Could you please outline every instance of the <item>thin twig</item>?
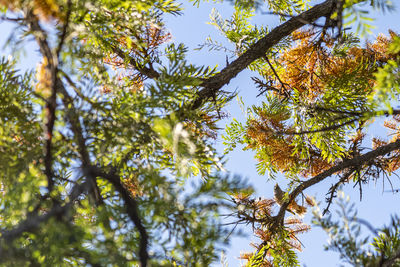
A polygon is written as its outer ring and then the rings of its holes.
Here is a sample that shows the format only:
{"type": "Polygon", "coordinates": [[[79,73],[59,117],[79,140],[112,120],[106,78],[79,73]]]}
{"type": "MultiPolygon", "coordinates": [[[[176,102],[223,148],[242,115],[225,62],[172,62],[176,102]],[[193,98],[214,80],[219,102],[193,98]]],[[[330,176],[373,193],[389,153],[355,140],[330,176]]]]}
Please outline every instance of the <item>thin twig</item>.
{"type": "Polygon", "coordinates": [[[323,132],[333,130],[335,130],[347,125],[351,124],[357,121],[359,119],[357,118],[356,118],[349,121],[336,125],[329,126],[314,130],[303,131],[297,132],[279,131],[274,132],[277,134],[294,135],[301,135],[315,133],[323,132]]]}
{"type": "Polygon", "coordinates": [[[72,1],[70,0],[68,0],[66,8],[67,9],[65,21],[59,40],[59,43],[57,47],[55,55],[56,55],[57,60],[59,60],[60,53],[62,49],[62,47],[65,41],[67,33],[70,20],[70,18],[72,10],[71,5],[72,7],[72,1]]]}
{"type": "Polygon", "coordinates": [[[275,69],[266,55],[265,54],[263,58],[266,60],[266,61],[273,72],[275,76],[278,80],[281,85],[284,92],[284,94],[287,98],[288,96],[288,90],[287,92],[286,88],[285,84],[284,84],[275,70],[275,69]]]}
{"type": "Polygon", "coordinates": [[[159,78],[160,74],[152,68],[149,68],[145,66],[140,65],[134,58],[127,53],[126,53],[121,49],[118,47],[114,46],[113,49],[114,53],[124,60],[132,67],[137,70],[140,74],[144,75],[149,78],[155,79],[159,78]]]}
{"type": "Polygon", "coordinates": [[[353,172],[354,172],[355,168],[353,168],[347,172],[344,176],[340,178],[340,180],[329,189],[330,195],[328,199],[327,197],[327,207],[324,209],[322,214],[325,215],[328,211],[329,213],[329,209],[332,203],[334,198],[335,198],[335,194],[339,186],[345,182],[353,172]]]}

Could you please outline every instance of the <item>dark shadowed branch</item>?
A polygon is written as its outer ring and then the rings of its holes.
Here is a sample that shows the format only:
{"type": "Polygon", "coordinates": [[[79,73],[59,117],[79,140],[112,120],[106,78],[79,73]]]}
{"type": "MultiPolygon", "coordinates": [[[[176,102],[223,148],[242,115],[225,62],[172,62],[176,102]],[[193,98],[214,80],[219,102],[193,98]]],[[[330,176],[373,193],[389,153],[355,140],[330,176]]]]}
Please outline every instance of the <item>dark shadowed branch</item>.
{"type": "Polygon", "coordinates": [[[113,172],[108,173],[104,172],[98,167],[92,166],[91,170],[96,176],[101,177],[105,179],[112,184],[121,196],[125,203],[126,207],[126,211],[128,215],[136,227],[140,234],[140,240],[139,255],[141,263],[141,267],[147,267],[147,262],[149,258],[147,250],[148,244],[148,236],[145,228],[140,218],[137,201],[133,198],[131,194],[126,188],[121,181],[120,176],[113,172]]]}
{"type": "MultiPolygon", "coordinates": [[[[47,35],[45,31],[40,27],[37,17],[30,10],[26,16],[26,20],[28,24],[30,29],[33,33],[35,37],[37,43],[43,56],[47,63],[44,67],[50,75],[50,84],[48,85],[51,92],[50,96],[46,100],[45,112],[46,110],[44,139],[45,141],[45,158],[44,156],[45,173],[48,183],[48,191],[51,192],[53,188],[54,184],[53,176],[54,176],[52,168],[53,163],[52,150],[52,143],[53,131],[56,118],[56,111],[57,103],[56,105],[57,88],[56,84],[57,76],[57,72],[58,60],[54,57],[49,44],[47,40],[47,35]]],[[[42,64],[46,64],[43,61],[42,64]]]]}
{"type": "Polygon", "coordinates": [[[387,259],[383,259],[380,265],[380,266],[384,267],[388,267],[393,266],[394,263],[399,259],[400,259],[400,249],[398,250],[394,253],[394,255],[387,259]]]}
{"type": "MultiPolygon", "coordinates": [[[[95,197],[96,203],[102,202],[100,192],[96,182],[96,177],[100,176],[112,183],[127,205],[127,212],[140,234],[140,245],[139,254],[141,266],[147,266],[148,256],[147,248],[148,246],[148,236],[139,216],[137,202],[131,197],[130,192],[126,190],[119,177],[115,174],[106,173],[99,168],[92,166],[88,150],[87,151],[86,140],[83,134],[83,129],[78,112],[75,110],[73,100],[69,94],[60,78],[57,75],[57,61],[54,57],[47,39],[46,34],[41,28],[36,17],[32,14],[28,14],[27,19],[31,29],[34,33],[41,52],[47,60],[51,75],[52,81],[51,85],[52,91],[50,98],[47,102],[46,108],[48,109],[46,128],[47,137],[46,142],[46,158],[45,162],[46,168],[46,174],[49,178],[49,187],[53,185],[51,168],[52,164],[51,144],[51,140],[55,119],[56,100],[57,92],[60,92],[62,96],[62,101],[66,109],[66,117],[76,140],[81,161],[81,166],[83,173],[88,179],[84,184],[86,189],[87,185],[90,191],[93,191],[95,197]]],[[[49,212],[43,215],[27,219],[14,229],[2,233],[2,239],[9,240],[39,227],[41,223],[46,221],[52,217],[58,215],[63,214],[71,207],[72,201],[62,206],[56,206],[49,212]]],[[[150,69],[140,66],[135,62],[130,62],[141,72],[149,77],[155,78],[158,75],[150,69]]],[[[59,51],[67,30],[67,22],[60,40],[58,52],[59,51]]],[[[81,192],[77,195],[74,190],[72,199],[75,199],[81,192]]],[[[118,51],[121,57],[125,57],[122,51],[118,51]]]]}
{"type": "Polygon", "coordinates": [[[336,197],[336,193],[340,185],[341,185],[346,181],[347,181],[356,169],[357,168],[353,167],[344,174],[339,180],[339,181],[332,185],[328,192],[329,196],[326,200],[327,202],[328,203],[326,208],[324,209],[323,214],[324,216],[328,211],[329,213],[329,209],[332,203],[334,198],[336,197]]]}
{"type": "Polygon", "coordinates": [[[142,267],[146,267],[149,258],[147,250],[148,244],[148,238],[146,230],[142,223],[139,215],[137,202],[130,194],[128,190],[123,185],[119,176],[114,173],[106,173],[100,168],[91,165],[85,139],[83,135],[83,129],[77,112],[74,108],[72,98],[62,84],[61,80],[59,80],[60,93],[63,94],[63,104],[69,109],[67,112],[67,118],[75,137],[79,148],[78,149],[81,156],[82,164],[82,168],[86,177],[88,177],[92,184],[93,188],[93,192],[96,200],[101,197],[96,181],[96,177],[102,177],[111,183],[120,194],[126,205],[128,214],[130,218],[139,232],[140,236],[139,256],[142,267]]]}

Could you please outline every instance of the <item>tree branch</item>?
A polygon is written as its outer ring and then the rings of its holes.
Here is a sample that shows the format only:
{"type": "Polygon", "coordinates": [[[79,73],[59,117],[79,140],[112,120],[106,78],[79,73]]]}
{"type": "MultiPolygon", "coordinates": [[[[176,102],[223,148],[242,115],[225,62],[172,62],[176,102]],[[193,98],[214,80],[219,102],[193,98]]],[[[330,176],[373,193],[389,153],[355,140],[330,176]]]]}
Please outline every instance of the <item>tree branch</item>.
{"type": "Polygon", "coordinates": [[[306,189],[320,182],[334,174],[338,172],[346,169],[350,167],[359,167],[380,156],[382,156],[396,150],[400,149],[400,138],[399,140],[380,147],[374,150],[359,156],[341,162],[332,167],[331,168],[308,180],[303,182],[292,191],[289,196],[288,200],[282,204],[279,211],[277,215],[273,218],[274,222],[270,230],[274,232],[281,223],[282,223],[287,209],[290,203],[295,200],[296,197],[306,189]]]}
{"type": "Polygon", "coordinates": [[[63,103],[69,110],[67,112],[67,116],[78,145],[78,149],[81,157],[83,170],[86,171],[85,175],[88,176],[89,180],[92,184],[96,199],[101,196],[96,183],[96,177],[102,177],[111,183],[120,194],[126,205],[127,209],[127,213],[137,229],[138,229],[140,235],[139,256],[142,267],[146,267],[149,258],[147,250],[148,244],[148,236],[146,230],[141,221],[138,210],[138,206],[136,200],[132,198],[128,190],[123,185],[119,176],[114,173],[107,173],[95,166],[91,165],[88,151],[87,151],[85,139],[83,135],[83,129],[80,123],[78,115],[73,106],[73,100],[64,87],[60,79],[58,82],[60,91],[63,95],[63,103]]]}
{"type": "Polygon", "coordinates": [[[244,53],[214,76],[204,81],[201,86],[205,88],[198,92],[197,97],[193,102],[191,106],[192,109],[196,109],[202,105],[207,99],[215,95],[215,93],[225,85],[229,83],[231,79],[238,75],[242,71],[250,65],[254,61],[264,56],[267,52],[270,49],[284,38],[303,26],[313,22],[319,18],[330,15],[335,6],[336,0],[327,0],[320,4],[319,4],[297,16],[292,18],[274,29],[254,44],[244,53]]]}
{"type": "Polygon", "coordinates": [[[91,166],[91,170],[96,176],[101,177],[105,179],[111,183],[121,196],[125,202],[126,208],[127,213],[137,229],[139,230],[140,236],[139,256],[141,264],[141,267],[146,267],[149,256],[147,251],[148,243],[148,236],[145,228],[141,221],[138,209],[138,205],[135,199],[131,195],[130,193],[125,187],[121,181],[120,177],[115,173],[111,172],[112,173],[105,173],[99,168],[95,166],[91,166]]]}
{"type": "Polygon", "coordinates": [[[331,195],[326,199],[327,203],[328,203],[326,208],[324,209],[322,214],[324,215],[328,212],[330,207],[332,203],[334,198],[335,198],[335,194],[339,186],[345,182],[356,169],[357,168],[351,168],[347,173],[343,175],[336,184],[332,185],[327,194],[331,195]]]}
{"type": "Polygon", "coordinates": [[[58,60],[59,60],[60,53],[61,51],[67,35],[68,27],[70,22],[70,18],[72,10],[72,1],[70,0],[68,0],[65,8],[67,9],[65,22],[64,23],[57,48],[55,53],[58,60]]]}
{"type": "Polygon", "coordinates": [[[26,16],[26,20],[28,24],[31,31],[33,31],[36,42],[37,42],[43,57],[47,59],[47,65],[43,67],[45,67],[50,74],[51,78],[50,84],[51,94],[46,101],[45,112],[46,110],[45,125],[45,156],[44,160],[45,170],[44,172],[47,178],[48,184],[48,188],[49,194],[52,190],[54,185],[52,166],[53,164],[52,151],[52,143],[53,131],[56,118],[56,109],[57,105],[56,101],[57,95],[57,85],[56,87],[57,73],[58,61],[56,57],[54,57],[49,44],[47,40],[47,35],[45,31],[40,27],[38,20],[34,14],[30,10],[26,16]]]}
{"type": "Polygon", "coordinates": [[[278,80],[282,87],[283,91],[283,95],[286,97],[290,96],[289,95],[289,93],[287,92],[285,84],[283,82],[279,76],[275,69],[266,55],[263,56],[263,57],[266,61],[273,72],[275,76],[278,80]]]}
{"type": "Polygon", "coordinates": [[[293,135],[301,135],[315,133],[323,132],[333,130],[335,130],[347,125],[354,123],[359,119],[357,118],[350,120],[337,125],[333,125],[329,126],[314,130],[303,131],[297,132],[279,131],[275,132],[276,134],[293,135]]]}
{"type": "Polygon", "coordinates": [[[382,264],[379,266],[386,267],[393,266],[394,263],[399,259],[400,259],[400,249],[398,250],[397,250],[395,254],[389,258],[385,260],[383,260],[382,264]]]}

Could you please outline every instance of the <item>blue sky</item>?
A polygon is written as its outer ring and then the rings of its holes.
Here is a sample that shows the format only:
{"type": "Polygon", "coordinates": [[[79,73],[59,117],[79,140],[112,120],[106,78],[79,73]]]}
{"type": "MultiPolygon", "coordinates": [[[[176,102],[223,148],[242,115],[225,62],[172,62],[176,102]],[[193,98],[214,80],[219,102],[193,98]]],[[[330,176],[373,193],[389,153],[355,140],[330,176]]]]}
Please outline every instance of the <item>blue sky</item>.
{"type": "MultiPolygon", "coordinates": [[[[201,3],[199,8],[193,7],[191,3],[184,2],[185,11],[183,16],[167,18],[166,24],[173,36],[173,41],[185,43],[190,49],[190,59],[197,64],[213,65],[217,64],[222,68],[226,63],[226,58],[224,52],[210,52],[206,49],[199,51],[194,50],[209,36],[218,41],[224,42],[224,37],[211,25],[207,24],[212,8],[216,8],[226,19],[233,13],[233,7],[229,2],[223,3],[201,3]]],[[[399,203],[400,194],[395,194],[383,192],[381,180],[375,184],[365,185],[363,189],[363,198],[360,203],[358,190],[349,185],[344,187],[344,192],[350,196],[352,201],[356,203],[359,217],[367,220],[376,227],[389,223],[390,215],[397,211],[395,203],[399,203]]],[[[324,251],[323,245],[327,243],[328,236],[318,228],[313,228],[310,232],[299,236],[300,240],[304,245],[303,252],[299,253],[300,262],[307,267],[331,267],[340,265],[338,253],[324,251]]],[[[238,149],[229,154],[226,168],[229,172],[247,177],[257,190],[257,195],[265,197],[273,197],[273,188],[275,181],[267,182],[267,177],[258,175],[255,166],[256,162],[252,152],[238,149]]],[[[256,98],[258,91],[250,80],[251,72],[246,70],[231,81],[229,85],[222,89],[229,91],[237,90],[246,105],[261,103],[262,98],[256,98]]],[[[387,34],[389,28],[400,33],[400,14],[398,10],[392,13],[371,13],[375,19],[374,23],[376,27],[371,35],[365,37],[371,41],[381,32],[387,34]]],[[[241,251],[248,251],[253,249],[248,244],[256,239],[250,235],[246,238],[236,238],[232,240],[231,247],[226,251],[229,266],[240,266],[240,262],[237,258],[241,251]]],[[[325,207],[324,199],[330,185],[335,182],[332,177],[305,192],[321,202],[321,207],[325,207]]],[[[272,16],[259,13],[254,19],[254,23],[267,25],[271,29],[280,24],[279,20],[272,16]]],[[[222,126],[233,118],[243,121],[245,117],[234,99],[227,108],[231,116],[223,122],[222,126]]],[[[367,134],[385,136],[386,132],[382,131],[375,132],[382,125],[382,121],[377,121],[378,126],[370,130],[367,134]]],[[[284,178],[278,177],[277,182],[283,185],[287,183],[284,178]]],[[[311,217],[311,211],[304,219],[306,223],[310,223],[311,217]]],[[[222,140],[220,137],[217,142],[220,149],[223,150],[222,140]]],[[[400,187],[398,180],[394,176],[393,181],[400,187]]],[[[385,191],[390,188],[386,184],[385,191]]],[[[323,1],[312,1],[318,3],[323,1]]],[[[334,205],[331,210],[335,209],[334,205]]]]}
{"type": "MultiPolygon", "coordinates": [[[[226,63],[226,58],[224,52],[210,52],[206,49],[199,51],[194,50],[200,44],[204,42],[207,36],[211,36],[215,39],[223,42],[224,40],[215,28],[207,23],[211,9],[215,7],[225,18],[229,18],[233,11],[232,5],[228,2],[224,3],[201,3],[199,8],[192,7],[191,3],[184,2],[185,11],[183,16],[168,16],[165,24],[172,34],[174,42],[183,42],[189,47],[190,51],[188,58],[195,64],[213,65],[217,64],[222,68],[226,63]]],[[[361,203],[359,199],[358,190],[353,189],[351,184],[343,188],[357,205],[360,217],[366,219],[377,227],[389,222],[390,215],[396,212],[396,205],[399,201],[400,194],[382,193],[382,182],[375,184],[364,185],[364,197],[361,203]]],[[[255,162],[252,152],[237,149],[228,156],[226,168],[229,172],[247,177],[257,190],[259,196],[268,197],[272,196],[274,181],[267,182],[267,176],[260,176],[256,173],[255,162]]],[[[323,246],[327,240],[326,234],[315,227],[309,233],[299,236],[301,241],[304,245],[304,251],[299,254],[301,262],[309,267],[329,266],[335,266],[339,264],[338,254],[324,251],[323,246]]],[[[251,72],[246,70],[237,76],[224,90],[232,91],[237,90],[247,106],[261,102],[263,98],[255,98],[258,92],[250,79],[251,72]]],[[[387,33],[388,27],[400,33],[400,26],[399,11],[392,14],[376,14],[374,34],[368,38],[373,40],[379,32],[387,33]]],[[[250,235],[246,238],[236,238],[232,240],[231,245],[226,251],[229,266],[240,266],[240,262],[237,258],[241,251],[251,251],[249,244],[254,238],[250,235]]],[[[317,185],[307,192],[310,196],[315,196],[317,200],[323,201],[330,185],[334,182],[333,177],[322,183],[317,185]]],[[[39,59],[38,52],[32,47],[26,48],[26,54],[21,56],[23,68],[34,68],[39,59]]],[[[244,116],[235,100],[226,107],[231,116],[223,122],[222,126],[233,118],[244,121],[244,116]]],[[[280,23],[274,16],[259,14],[253,19],[259,24],[265,24],[272,28],[280,23]]],[[[2,33],[0,37],[0,44],[4,43],[5,39],[12,30],[11,24],[1,23],[0,28],[2,33]]],[[[218,138],[217,144],[221,151],[223,150],[222,139],[218,138]]],[[[282,177],[278,177],[277,182],[283,185],[287,183],[282,177]]],[[[372,135],[385,134],[371,131],[368,133],[372,135]]],[[[309,223],[311,216],[307,215],[304,220],[309,223]]]]}

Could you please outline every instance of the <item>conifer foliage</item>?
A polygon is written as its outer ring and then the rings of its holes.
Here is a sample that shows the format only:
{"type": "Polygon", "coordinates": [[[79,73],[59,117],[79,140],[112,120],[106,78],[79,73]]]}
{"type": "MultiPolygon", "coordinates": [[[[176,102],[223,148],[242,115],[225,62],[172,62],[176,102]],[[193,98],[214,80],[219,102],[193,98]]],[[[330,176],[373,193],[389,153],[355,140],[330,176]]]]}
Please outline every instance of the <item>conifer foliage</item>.
{"type": "MultiPolygon", "coordinates": [[[[361,9],[367,4],[370,10],[393,10],[393,3],[383,0],[330,0],[311,6],[303,0],[255,1],[231,1],[235,11],[231,19],[225,19],[215,10],[211,15],[211,24],[217,27],[234,48],[226,47],[209,37],[201,47],[225,52],[234,59],[224,67],[197,65],[187,60],[188,49],[184,44],[175,42],[163,21],[165,15],[181,15],[184,11],[178,2],[169,0],[0,0],[1,21],[15,27],[8,39],[13,55],[0,61],[0,265],[9,266],[208,266],[214,263],[239,224],[249,226],[259,241],[254,243],[255,251],[239,255],[250,266],[298,266],[297,252],[303,248],[299,234],[311,230],[301,218],[316,202],[303,191],[329,177],[335,181],[327,194],[326,214],[342,183],[353,183],[362,193],[362,186],[372,180],[389,179],[400,167],[400,110],[395,109],[399,87],[400,36],[392,31],[364,44],[358,36],[369,34],[371,17],[361,9]],[[243,123],[234,120],[227,126],[224,138],[228,152],[239,144],[255,152],[259,174],[282,174],[289,180],[286,189],[275,183],[274,197],[260,199],[243,179],[224,174],[223,160],[216,150],[215,139],[220,133],[217,123],[228,115],[225,106],[236,94],[225,86],[247,67],[254,74],[253,81],[263,103],[247,109],[248,120],[243,123]],[[282,22],[275,29],[251,24],[250,18],[266,7],[282,22]],[[33,41],[40,57],[37,68],[17,70],[23,60],[20,52],[33,41]],[[376,137],[370,140],[366,132],[374,119],[389,117],[384,126],[392,131],[390,137],[376,137]],[[356,33],[346,29],[355,26],[356,33]]],[[[357,250],[358,241],[350,236],[332,244],[349,263],[369,262],[383,266],[399,264],[400,254],[398,238],[399,221],[395,215],[391,224],[380,233],[374,231],[373,253],[357,250]]],[[[341,224],[329,216],[317,214],[316,224],[327,230],[342,233],[341,224]]]]}

